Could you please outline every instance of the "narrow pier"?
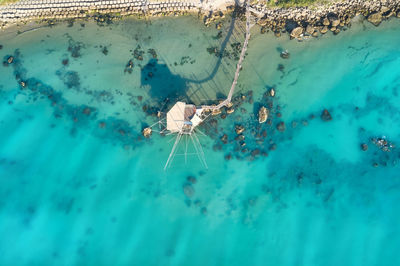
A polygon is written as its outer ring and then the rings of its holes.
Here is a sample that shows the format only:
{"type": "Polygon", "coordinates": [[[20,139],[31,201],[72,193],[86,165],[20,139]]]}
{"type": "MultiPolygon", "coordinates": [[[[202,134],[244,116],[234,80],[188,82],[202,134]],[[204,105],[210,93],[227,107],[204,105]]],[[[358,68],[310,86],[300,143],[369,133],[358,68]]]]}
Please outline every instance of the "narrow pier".
{"type": "Polygon", "coordinates": [[[248,43],[250,38],[250,30],[253,25],[251,25],[250,20],[251,16],[250,11],[250,5],[249,0],[246,0],[244,4],[245,4],[246,10],[246,30],[245,41],[244,41],[239,60],[237,64],[234,79],[233,81],[227,97],[226,99],[217,105],[205,105],[201,106],[203,109],[213,111],[213,110],[217,110],[225,106],[227,106],[231,103],[232,97],[233,94],[237,83],[242,66],[243,61],[248,47],[248,43]]]}

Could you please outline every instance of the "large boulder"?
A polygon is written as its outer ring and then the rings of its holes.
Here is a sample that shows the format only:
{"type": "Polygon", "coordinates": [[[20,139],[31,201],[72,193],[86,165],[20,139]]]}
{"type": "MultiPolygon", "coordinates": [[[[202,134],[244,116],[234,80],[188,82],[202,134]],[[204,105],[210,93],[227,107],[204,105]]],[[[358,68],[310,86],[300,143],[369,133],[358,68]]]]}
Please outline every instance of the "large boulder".
{"type": "Polygon", "coordinates": [[[323,34],[327,33],[328,29],[328,28],[329,27],[325,26],[320,29],[320,33],[323,34]]]}
{"type": "Polygon", "coordinates": [[[267,110],[264,106],[260,108],[258,113],[259,123],[263,123],[267,120],[269,112],[268,109],[267,110]]]}
{"type": "Polygon", "coordinates": [[[302,33],[303,35],[304,29],[301,27],[297,27],[293,29],[291,33],[291,36],[294,38],[299,38],[302,33]]]}
{"type": "Polygon", "coordinates": [[[368,16],[367,20],[374,25],[377,26],[382,22],[382,17],[381,13],[373,13],[368,16]]]}
{"type": "Polygon", "coordinates": [[[333,19],[331,23],[332,27],[336,27],[340,24],[340,20],[339,19],[335,19],[334,21],[333,19]]]}
{"type": "Polygon", "coordinates": [[[306,27],[306,32],[311,35],[315,32],[315,28],[313,26],[309,25],[306,27]]]}

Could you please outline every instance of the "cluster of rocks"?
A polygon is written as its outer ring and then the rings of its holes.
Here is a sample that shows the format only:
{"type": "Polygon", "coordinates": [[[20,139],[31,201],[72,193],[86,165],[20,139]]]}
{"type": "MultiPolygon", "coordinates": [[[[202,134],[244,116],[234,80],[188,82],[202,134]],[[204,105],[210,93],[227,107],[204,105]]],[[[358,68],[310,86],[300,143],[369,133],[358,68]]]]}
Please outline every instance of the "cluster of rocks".
{"type": "MultiPolygon", "coordinates": [[[[193,1],[168,0],[160,1],[128,0],[112,0],[108,1],[88,0],[24,0],[16,3],[0,7],[0,25],[4,26],[11,23],[31,20],[54,19],[84,18],[93,16],[98,13],[105,14],[116,14],[120,16],[135,15],[144,15],[157,16],[174,14],[197,11],[199,7],[199,2],[193,1]]],[[[98,19],[102,20],[105,19],[101,17],[98,19]]]]}
{"type": "Polygon", "coordinates": [[[292,38],[300,39],[304,37],[311,36],[316,37],[320,34],[324,34],[330,31],[336,34],[345,29],[350,23],[352,18],[358,15],[363,15],[370,22],[376,26],[380,24],[382,20],[397,16],[400,17],[400,1],[394,0],[376,0],[372,1],[356,0],[346,0],[328,5],[324,5],[313,9],[305,7],[271,9],[261,5],[257,5],[253,6],[254,13],[262,14],[262,18],[258,20],[258,24],[262,27],[261,31],[264,32],[268,29],[272,30],[277,37],[283,33],[288,32],[292,38]]]}
{"type": "Polygon", "coordinates": [[[373,138],[371,139],[372,143],[376,145],[377,147],[383,151],[388,152],[389,152],[395,147],[393,143],[385,139],[387,138],[383,137],[381,138],[373,138]]]}
{"type": "MultiPolygon", "coordinates": [[[[151,16],[174,15],[183,14],[189,12],[202,12],[204,24],[208,25],[225,17],[221,7],[206,7],[202,1],[190,0],[166,0],[156,1],[134,0],[112,0],[108,1],[90,0],[24,0],[16,3],[0,7],[0,25],[4,26],[11,23],[31,20],[54,19],[86,18],[92,17],[101,21],[129,15],[151,16]],[[115,14],[106,18],[98,14],[115,14]]],[[[290,33],[291,37],[300,39],[306,36],[316,36],[331,31],[336,34],[345,29],[350,23],[351,18],[359,14],[364,16],[373,24],[377,26],[383,20],[395,16],[400,17],[400,2],[396,0],[376,0],[372,1],[356,0],[345,0],[315,7],[271,8],[261,4],[251,5],[250,10],[258,18],[257,22],[262,28],[263,33],[269,28],[278,36],[286,32],[290,33]]],[[[244,14],[244,8],[237,6],[223,6],[224,12],[231,12],[239,16],[244,14]]],[[[217,29],[223,24],[217,23],[217,29]]]]}

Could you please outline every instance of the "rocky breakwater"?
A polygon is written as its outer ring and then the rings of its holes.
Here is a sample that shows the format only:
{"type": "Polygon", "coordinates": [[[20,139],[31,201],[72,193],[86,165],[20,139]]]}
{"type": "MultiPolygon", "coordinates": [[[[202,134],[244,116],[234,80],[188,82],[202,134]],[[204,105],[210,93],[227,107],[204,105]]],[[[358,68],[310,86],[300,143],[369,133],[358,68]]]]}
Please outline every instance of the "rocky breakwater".
{"type": "Polygon", "coordinates": [[[52,19],[82,18],[93,17],[102,20],[103,18],[97,14],[114,14],[119,16],[136,15],[143,15],[156,16],[198,11],[200,4],[195,1],[163,0],[159,1],[131,0],[113,0],[109,1],[87,0],[24,0],[16,3],[4,6],[0,6],[0,26],[5,26],[14,23],[33,20],[52,19]]]}
{"type": "Polygon", "coordinates": [[[260,17],[257,22],[261,27],[262,33],[269,29],[273,31],[277,37],[284,33],[289,33],[291,37],[300,40],[309,36],[316,37],[329,31],[337,34],[341,31],[347,29],[351,22],[352,18],[358,15],[364,16],[368,21],[377,26],[383,21],[391,17],[400,17],[400,1],[396,0],[374,0],[370,1],[360,0],[349,0],[310,8],[306,7],[282,8],[271,9],[260,5],[254,5],[252,9],[254,14],[260,17]]]}

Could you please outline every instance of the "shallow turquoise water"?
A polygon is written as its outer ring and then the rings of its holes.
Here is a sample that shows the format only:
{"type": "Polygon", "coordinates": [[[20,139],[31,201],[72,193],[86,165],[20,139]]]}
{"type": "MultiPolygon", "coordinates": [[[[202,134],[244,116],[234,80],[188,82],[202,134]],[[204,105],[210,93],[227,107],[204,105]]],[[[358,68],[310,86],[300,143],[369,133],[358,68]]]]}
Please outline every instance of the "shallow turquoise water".
{"type": "Polygon", "coordinates": [[[224,42],[230,23],[223,23],[226,29],[221,39],[215,38],[218,32],[213,28],[206,28],[196,19],[186,17],[145,22],[128,20],[103,27],[90,23],[41,28],[18,35],[11,33],[0,33],[0,59],[13,55],[14,63],[0,67],[0,232],[0,265],[400,265],[397,249],[400,245],[400,177],[399,173],[400,113],[399,89],[400,85],[400,20],[391,20],[376,28],[362,21],[354,22],[352,28],[336,36],[328,36],[300,43],[268,35],[253,34],[236,96],[248,95],[243,104],[236,100],[235,112],[224,119],[215,116],[200,128],[207,136],[199,137],[205,149],[208,170],[201,166],[195,157],[190,157],[185,165],[183,157],[178,157],[166,173],[163,168],[172,144],[171,138],[154,135],[147,141],[139,134],[143,126],[154,123],[157,118],[145,114],[161,108],[166,109],[178,98],[199,104],[227,93],[236,64],[231,44],[243,41],[243,36],[237,27],[224,42]],[[255,115],[260,104],[271,105],[270,124],[259,126],[255,115]],[[235,140],[234,127],[237,123],[245,126],[246,146],[242,149],[235,140]],[[388,152],[379,148],[370,139],[384,137],[396,146],[388,152]],[[207,48],[225,46],[231,56],[220,59],[207,52],[207,48]],[[319,116],[326,107],[334,119],[325,123],[319,116]],[[289,60],[279,58],[279,49],[287,49],[292,53],[289,60]],[[274,98],[262,96],[271,86],[277,91],[274,98]],[[276,131],[276,124],[285,121],[286,132],[276,131]],[[130,58],[133,62],[132,74],[124,71],[130,58]],[[228,144],[223,144],[219,138],[228,133],[228,144]],[[360,149],[362,142],[368,145],[367,152],[360,149]],[[184,188],[193,194],[189,198],[184,192],[184,188]],[[166,104],[162,103],[167,96],[172,100],[166,104]],[[156,61],[149,49],[157,53],[156,61]],[[21,80],[27,84],[23,87],[17,83],[21,80]]]}

